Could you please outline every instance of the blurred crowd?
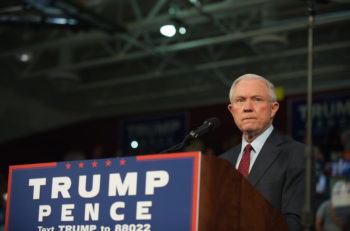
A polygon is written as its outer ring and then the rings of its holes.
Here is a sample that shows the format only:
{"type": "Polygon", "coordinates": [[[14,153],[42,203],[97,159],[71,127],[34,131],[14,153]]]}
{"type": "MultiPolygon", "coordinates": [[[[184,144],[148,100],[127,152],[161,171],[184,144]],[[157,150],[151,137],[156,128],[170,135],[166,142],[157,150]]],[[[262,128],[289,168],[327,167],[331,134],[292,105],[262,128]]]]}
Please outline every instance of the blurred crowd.
{"type": "Polygon", "coordinates": [[[316,212],[315,231],[341,231],[350,230],[350,126],[342,130],[336,126],[325,145],[314,146],[313,151],[315,163],[317,181],[316,186],[316,212]]]}

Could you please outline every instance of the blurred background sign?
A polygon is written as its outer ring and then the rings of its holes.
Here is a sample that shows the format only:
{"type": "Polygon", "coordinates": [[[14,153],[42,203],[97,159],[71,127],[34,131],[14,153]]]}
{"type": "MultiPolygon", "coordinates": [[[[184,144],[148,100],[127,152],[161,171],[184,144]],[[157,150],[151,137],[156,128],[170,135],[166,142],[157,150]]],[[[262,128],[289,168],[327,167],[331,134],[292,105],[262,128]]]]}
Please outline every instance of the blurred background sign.
{"type": "Polygon", "coordinates": [[[131,154],[137,151],[137,153],[157,153],[174,145],[181,142],[185,134],[187,127],[187,118],[185,112],[180,114],[166,115],[162,115],[155,117],[144,117],[137,119],[132,119],[123,121],[121,125],[122,149],[123,154],[131,154]]]}
{"type": "MultiPolygon", "coordinates": [[[[343,132],[347,129],[350,122],[350,91],[339,91],[335,93],[327,93],[314,96],[313,101],[313,133],[314,141],[317,143],[332,139],[339,138],[343,132]]],[[[307,106],[305,97],[299,98],[291,97],[289,103],[289,111],[288,115],[290,116],[289,131],[293,137],[301,141],[303,141],[306,129],[307,111],[307,106]]]]}

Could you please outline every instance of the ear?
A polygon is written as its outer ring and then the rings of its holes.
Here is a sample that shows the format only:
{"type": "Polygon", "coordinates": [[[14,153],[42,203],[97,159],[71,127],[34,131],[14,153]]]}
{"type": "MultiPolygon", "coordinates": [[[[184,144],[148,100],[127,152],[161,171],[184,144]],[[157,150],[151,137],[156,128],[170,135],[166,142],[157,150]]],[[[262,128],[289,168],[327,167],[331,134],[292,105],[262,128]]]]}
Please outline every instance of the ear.
{"type": "Polygon", "coordinates": [[[233,116],[233,105],[231,104],[230,103],[227,107],[232,116],[233,116]]]}
{"type": "Polygon", "coordinates": [[[279,108],[279,103],[277,102],[273,102],[271,106],[271,118],[275,118],[274,117],[277,112],[279,108]]]}
{"type": "Polygon", "coordinates": [[[232,113],[232,104],[229,104],[227,107],[230,112],[232,113]]]}

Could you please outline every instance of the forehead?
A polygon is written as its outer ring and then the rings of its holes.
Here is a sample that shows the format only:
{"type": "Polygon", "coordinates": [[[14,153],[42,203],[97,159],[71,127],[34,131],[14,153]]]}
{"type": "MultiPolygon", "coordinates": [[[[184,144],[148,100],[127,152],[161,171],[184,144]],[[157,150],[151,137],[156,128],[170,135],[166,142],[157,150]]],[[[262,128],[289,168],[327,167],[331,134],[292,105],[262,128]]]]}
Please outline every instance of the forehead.
{"type": "Polygon", "coordinates": [[[256,95],[263,96],[269,96],[269,91],[267,85],[263,80],[259,79],[246,79],[238,82],[234,89],[233,95],[234,97],[241,96],[249,96],[253,95],[258,96],[256,95]]]}

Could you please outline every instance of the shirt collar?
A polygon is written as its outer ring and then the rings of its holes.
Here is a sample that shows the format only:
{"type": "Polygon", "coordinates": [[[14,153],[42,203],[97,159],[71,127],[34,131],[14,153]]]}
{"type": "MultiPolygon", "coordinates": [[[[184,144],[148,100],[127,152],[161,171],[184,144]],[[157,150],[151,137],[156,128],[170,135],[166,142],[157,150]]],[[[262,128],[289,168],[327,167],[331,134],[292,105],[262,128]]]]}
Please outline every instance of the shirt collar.
{"type": "MultiPolygon", "coordinates": [[[[250,143],[252,147],[252,151],[256,152],[254,153],[259,153],[261,150],[265,142],[269,136],[272,132],[274,128],[272,124],[268,129],[267,129],[260,135],[256,138],[254,140],[252,143],[250,143]]],[[[242,153],[245,147],[248,143],[244,138],[242,135],[242,142],[241,151],[242,153]]]]}

